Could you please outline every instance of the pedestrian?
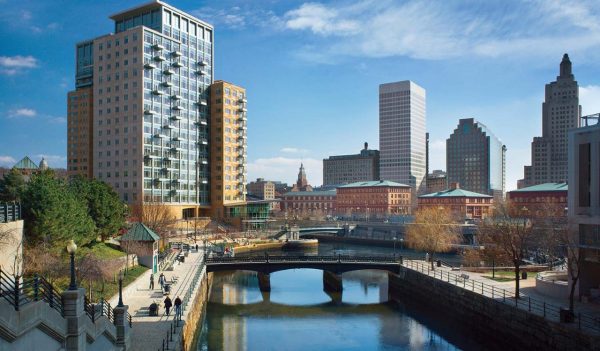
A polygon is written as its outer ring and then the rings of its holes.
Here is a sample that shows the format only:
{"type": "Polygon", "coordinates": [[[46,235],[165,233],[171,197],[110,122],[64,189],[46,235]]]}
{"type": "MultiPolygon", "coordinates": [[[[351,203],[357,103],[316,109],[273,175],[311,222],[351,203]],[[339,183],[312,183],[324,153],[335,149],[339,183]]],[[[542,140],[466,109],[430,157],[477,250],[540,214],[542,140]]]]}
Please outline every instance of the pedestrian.
{"type": "Polygon", "coordinates": [[[198,244],[195,245],[196,252],[198,252],[199,248],[198,244]]]}
{"type": "Polygon", "coordinates": [[[168,295],[164,301],[165,311],[166,309],[166,314],[168,317],[170,313],[170,309],[172,306],[172,302],[169,296],[168,295]]]}
{"type": "Polygon", "coordinates": [[[153,273],[151,273],[150,278],[150,283],[149,288],[150,290],[154,290],[154,277],[153,273]]]}
{"type": "Polygon", "coordinates": [[[181,306],[182,302],[179,296],[177,296],[174,302],[175,309],[175,313],[176,319],[181,319],[181,306]]]}
{"type": "Polygon", "coordinates": [[[161,273],[159,277],[159,283],[161,287],[161,291],[165,292],[164,291],[164,285],[166,282],[166,281],[165,277],[163,273],[161,273]]]}

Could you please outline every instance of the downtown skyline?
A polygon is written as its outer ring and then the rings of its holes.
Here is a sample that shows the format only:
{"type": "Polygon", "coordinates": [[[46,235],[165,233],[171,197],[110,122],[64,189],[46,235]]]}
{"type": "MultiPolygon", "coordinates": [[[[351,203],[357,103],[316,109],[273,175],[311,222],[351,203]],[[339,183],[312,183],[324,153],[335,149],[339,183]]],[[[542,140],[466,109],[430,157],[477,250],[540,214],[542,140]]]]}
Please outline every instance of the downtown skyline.
{"type": "MultiPolygon", "coordinates": [[[[374,149],[378,149],[378,86],[382,83],[410,79],[427,90],[427,129],[430,133],[430,169],[445,169],[445,143],[460,118],[474,118],[486,124],[507,147],[507,190],[516,189],[516,180],[523,177],[523,166],[530,163],[532,137],[541,134],[541,110],[545,84],[555,79],[562,54],[568,52],[573,64],[573,72],[580,85],[580,101],[584,115],[600,111],[600,66],[596,52],[599,45],[598,11],[592,7],[593,3],[580,2],[565,11],[555,2],[525,3],[510,7],[497,3],[455,7],[436,1],[426,8],[415,2],[362,1],[351,3],[343,1],[324,3],[280,2],[211,2],[171,1],[170,3],[214,25],[217,54],[215,58],[215,78],[236,82],[246,87],[250,101],[248,121],[248,179],[265,178],[293,183],[300,163],[304,162],[309,183],[319,185],[322,179],[322,159],[332,155],[349,154],[365,141],[374,149]],[[416,18],[424,19],[401,26],[392,20],[416,18]],[[471,29],[460,29],[459,22],[467,18],[471,29]],[[529,20],[529,25],[520,24],[514,16],[529,20]],[[376,26],[392,26],[387,33],[376,26]],[[527,43],[538,48],[532,53],[527,43]]],[[[101,3],[65,1],[69,6],[54,7],[49,4],[24,1],[5,4],[8,14],[0,16],[4,25],[0,32],[5,45],[0,57],[0,150],[0,166],[10,166],[27,154],[37,162],[44,154],[51,167],[66,167],[66,92],[73,89],[74,65],[74,43],[114,30],[104,15],[90,17],[85,25],[75,20],[82,12],[110,14],[145,2],[139,1],[101,3]]]]}

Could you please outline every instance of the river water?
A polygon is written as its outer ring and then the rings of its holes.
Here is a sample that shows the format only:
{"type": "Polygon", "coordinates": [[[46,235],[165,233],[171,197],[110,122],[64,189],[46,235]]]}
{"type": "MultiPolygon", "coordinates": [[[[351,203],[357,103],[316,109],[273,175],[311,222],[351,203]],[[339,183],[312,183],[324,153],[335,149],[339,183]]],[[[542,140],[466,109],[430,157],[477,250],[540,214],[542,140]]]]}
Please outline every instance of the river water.
{"type": "MultiPolygon", "coordinates": [[[[263,293],[259,290],[257,273],[248,271],[225,272],[215,273],[206,315],[196,346],[198,350],[261,350],[435,350],[482,349],[470,340],[466,332],[457,330],[448,317],[435,315],[435,311],[411,305],[409,301],[398,303],[387,301],[387,273],[373,270],[356,271],[343,274],[343,293],[331,296],[323,291],[323,271],[310,269],[297,269],[271,273],[271,293],[263,293]]],[[[304,253],[326,255],[337,254],[348,255],[391,254],[393,249],[322,243],[318,248],[304,253]]],[[[446,256],[445,260],[458,262],[458,257],[446,256]]]]}

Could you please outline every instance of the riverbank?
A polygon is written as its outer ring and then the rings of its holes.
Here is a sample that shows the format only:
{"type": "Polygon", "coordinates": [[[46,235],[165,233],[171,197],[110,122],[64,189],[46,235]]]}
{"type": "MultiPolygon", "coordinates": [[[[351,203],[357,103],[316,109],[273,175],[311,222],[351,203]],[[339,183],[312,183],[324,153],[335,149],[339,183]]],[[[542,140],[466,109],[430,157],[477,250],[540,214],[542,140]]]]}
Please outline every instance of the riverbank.
{"type": "Polygon", "coordinates": [[[237,253],[244,253],[260,251],[279,249],[281,249],[284,243],[285,242],[281,242],[277,241],[278,242],[260,243],[254,243],[249,245],[239,246],[235,246],[234,248],[234,252],[237,253]]]}

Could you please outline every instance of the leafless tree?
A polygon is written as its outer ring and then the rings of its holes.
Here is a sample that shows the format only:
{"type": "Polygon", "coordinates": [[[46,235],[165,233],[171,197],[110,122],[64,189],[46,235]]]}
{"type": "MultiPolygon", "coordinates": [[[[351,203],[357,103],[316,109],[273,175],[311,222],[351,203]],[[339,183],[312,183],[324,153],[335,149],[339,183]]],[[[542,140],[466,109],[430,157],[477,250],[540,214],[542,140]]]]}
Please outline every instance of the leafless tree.
{"type": "Polygon", "coordinates": [[[431,266],[434,270],[434,254],[449,251],[453,245],[460,242],[460,230],[451,213],[446,208],[425,207],[416,211],[415,216],[415,223],[408,226],[406,236],[407,245],[417,250],[421,250],[430,254],[431,266]]]}
{"type": "Polygon", "coordinates": [[[162,203],[149,203],[140,203],[133,205],[131,213],[134,220],[141,222],[163,238],[165,238],[171,235],[173,225],[176,223],[176,218],[166,204],[162,203]]]}
{"type": "Polygon", "coordinates": [[[59,277],[66,276],[68,271],[68,267],[61,258],[59,254],[54,251],[49,249],[46,244],[43,244],[34,246],[32,245],[26,245],[24,248],[23,261],[23,275],[30,275],[37,274],[43,277],[50,282],[52,282],[59,277]]]}

